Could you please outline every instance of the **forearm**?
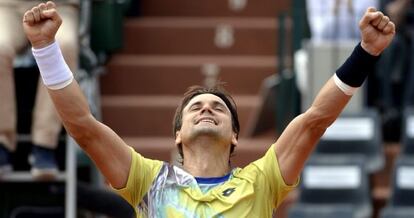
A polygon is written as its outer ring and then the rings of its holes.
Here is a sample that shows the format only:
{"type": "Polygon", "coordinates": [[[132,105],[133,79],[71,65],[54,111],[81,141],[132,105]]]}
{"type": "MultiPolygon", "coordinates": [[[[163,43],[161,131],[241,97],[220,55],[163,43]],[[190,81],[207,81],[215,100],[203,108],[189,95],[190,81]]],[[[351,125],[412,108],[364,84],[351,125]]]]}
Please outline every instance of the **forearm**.
{"type": "Polygon", "coordinates": [[[321,128],[327,128],[339,115],[344,108],[351,97],[363,83],[368,75],[374,71],[375,65],[379,57],[370,54],[370,52],[362,43],[357,45],[350,56],[341,67],[337,70],[335,74],[319,92],[312,105],[306,113],[316,114],[316,117],[320,117],[319,124],[321,128]]]}
{"type": "Polygon", "coordinates": [[[350,99],[352,95],[347,95],[341,90],[338,87],[335,83],[333,77],[328,80],[328,81],[322,88],[319,92],[311,106],[305,113],[305,115],[310,117],[309,120],[318,120],[310,124],[314,128],[319,128],[323,130],[330,126],[340,114],[350,99]]]}
{"type": "Polygon", "coordinates": [[[110,183],[114,187],[121,188],[125,187],[131,162],[131,151],[118,135],[109,128],[95,119],[90,112],[86,99],[80,89],[78,84],[75,80],[64,88],[57,90],[48,89],[49,93],[66,130],[76,141],[83,150],[87,153],[110,183]]]}
{"type": "Polygon", "coordinates": [[[44,47],[38,48],[34,47],[32,51],[38,65],[43,83],[48,89],[53,102],[57,111],[61,118],[64,125],[70,134],[76,136],[83,133],[85,128],[80,128],[90,123],[87,120],[92,118],[87,102],[80,89],[77,83],[73,78],[73,74],[67,65],[62,55],[61,51],[57,42],[53,42],[44,47]]]}
{"type": "Polygon", "coordinates": [[[294,184],[303,168],[305,161],[313,150],[316,144],[327,128],[339,115],[351,97],[351,96],[344,94],[337,86],[331,77],[318,94],[310,108],[304,113],[295,118],[286,128],[285,130],[276,142],[275,151],[279,161],[283,179],[288,184],[294,184]]]}
{"type": "Polygon", "coordinates": [[[54,39],[57,31],[62,21],[56,9],[56,5],[49,0],[46,4],[41,3],[26,12],[23,19],[23,26],[25,33],[32,45],[32,50],[41,74],[41,79],[48,89],[53,102],[61,118],[66,129],[82,148],[93,160],[106,178],[115,187],[121,188],[124,187],[128,178],[129,169],[131,165],[131,151],[128,147],[118,135],[108,127],[98,121],[91,115],[88,104],[64,59],[58,45],[54,39]]]}
{"type": "Polygon", "coordinates": [[[395,33],[395,25],[389,18],[370,6],[359,23],[359,26],[361,31],[362,41],[354,50],[351,55],[320,91],[309,110],[294,119],[288,126],[276,142],[275,149],[282,175],[287,183],[292,184],[300,174],[306,161],[317,142],[329,126],[339,115],[357,88],[361,86],[370,72],[373,72],[379,54],[389,45],[393,38],[395,33]]]}
{"type": "Polygon", "coordinates": [[[63,124],[70,135],[71,135],[75,138],[79,138],[86,133],[87,127],[94,119],[91,113],[89,108],[88,103],[81,90],[77,82],[74,79],[69,85],[64,88],[56,90],[48,89],[49,94],[61,119],[63,124]]]}
{"type": "Polygon", "coordinates": [[[295,182],[303,167],[307,159],[320,138],[326,130],[336,119],[349,101],[354,92],[360,87],[375,63],[375,58],[363,51],[359,45],[344,64],[339,68],[334,76],[322,87],[311,106],[307,111],[293,120],[282,134],[277,142],[276,153],[281,164],[282,175],[286,182],[291,184],[295,182]]]}

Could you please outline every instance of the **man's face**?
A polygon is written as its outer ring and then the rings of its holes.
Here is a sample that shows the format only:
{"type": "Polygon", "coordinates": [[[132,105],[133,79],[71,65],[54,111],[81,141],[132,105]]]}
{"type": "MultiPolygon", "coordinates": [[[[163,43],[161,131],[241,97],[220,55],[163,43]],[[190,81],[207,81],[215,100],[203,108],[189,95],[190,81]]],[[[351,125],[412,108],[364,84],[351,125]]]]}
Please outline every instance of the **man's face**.
{"type": "Polygon", "coordinates": [[[187,105],[183,108],[182,117],[182,125],[181,130],[177,132],[176,144],[181,143],[185,144],[195,140],[199,137],[211,137],[219,141],[226,141],[229,145],[232,144],[236,145],[237,143],[236,135],[233,131],[231,113],[223,100],[218,96],[211,94],[200,94],[191,99],[187,105]]]}

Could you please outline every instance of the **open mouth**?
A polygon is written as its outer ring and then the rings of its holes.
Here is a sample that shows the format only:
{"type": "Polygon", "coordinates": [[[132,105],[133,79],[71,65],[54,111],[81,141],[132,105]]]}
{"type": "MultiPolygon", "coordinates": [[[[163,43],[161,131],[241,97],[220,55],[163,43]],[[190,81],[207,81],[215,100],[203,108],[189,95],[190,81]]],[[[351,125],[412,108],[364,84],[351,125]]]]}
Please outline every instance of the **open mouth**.
{"type": "Polygon", "coordinates": [[[196,124],[203,123],[210,123],[216,125],[218,124],[216,122],[213,118],[205,117],[200,119],[196,122],[196,124]]]}

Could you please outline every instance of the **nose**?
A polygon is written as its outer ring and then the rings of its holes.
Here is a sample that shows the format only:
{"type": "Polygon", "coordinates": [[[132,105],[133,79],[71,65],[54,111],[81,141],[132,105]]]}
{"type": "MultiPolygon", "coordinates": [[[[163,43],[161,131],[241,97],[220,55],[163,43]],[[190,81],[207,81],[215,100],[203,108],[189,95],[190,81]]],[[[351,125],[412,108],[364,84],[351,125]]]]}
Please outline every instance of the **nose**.
{"type": "Polygon", "coordinates": [[[211,113],[212,113],[212,106],[210,104],[206,103],[202,106],[202,108],[200,112],[202,114],[206,112],[211,113]]]}

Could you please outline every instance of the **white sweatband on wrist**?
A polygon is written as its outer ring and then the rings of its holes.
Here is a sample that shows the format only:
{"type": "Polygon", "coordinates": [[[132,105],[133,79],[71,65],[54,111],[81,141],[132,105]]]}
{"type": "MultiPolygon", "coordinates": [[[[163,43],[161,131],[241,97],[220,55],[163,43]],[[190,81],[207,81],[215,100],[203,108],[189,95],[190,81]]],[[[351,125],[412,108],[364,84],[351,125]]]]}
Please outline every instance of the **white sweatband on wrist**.
{"type": "Polygon", "coordinates": [[[348,85],[339,79],[339,78],[336,74],[335,72],[334,77],[334,81],[336,85],[337,85],[339,89],[347,95],[351,96],[357,91],[358,87],[352,87],[348,85]]]}
{"type": "Polygon", "coordinates": [[[65,61],[62,54],[58,44],[56,41],[51,44],[43,48],[37,49],[32,48],[32,52],[38,65],[43,82],[48,88],[54,90],[61,89],[65,87],[70,84],[73,80],[73,75],[65,61]]]}

